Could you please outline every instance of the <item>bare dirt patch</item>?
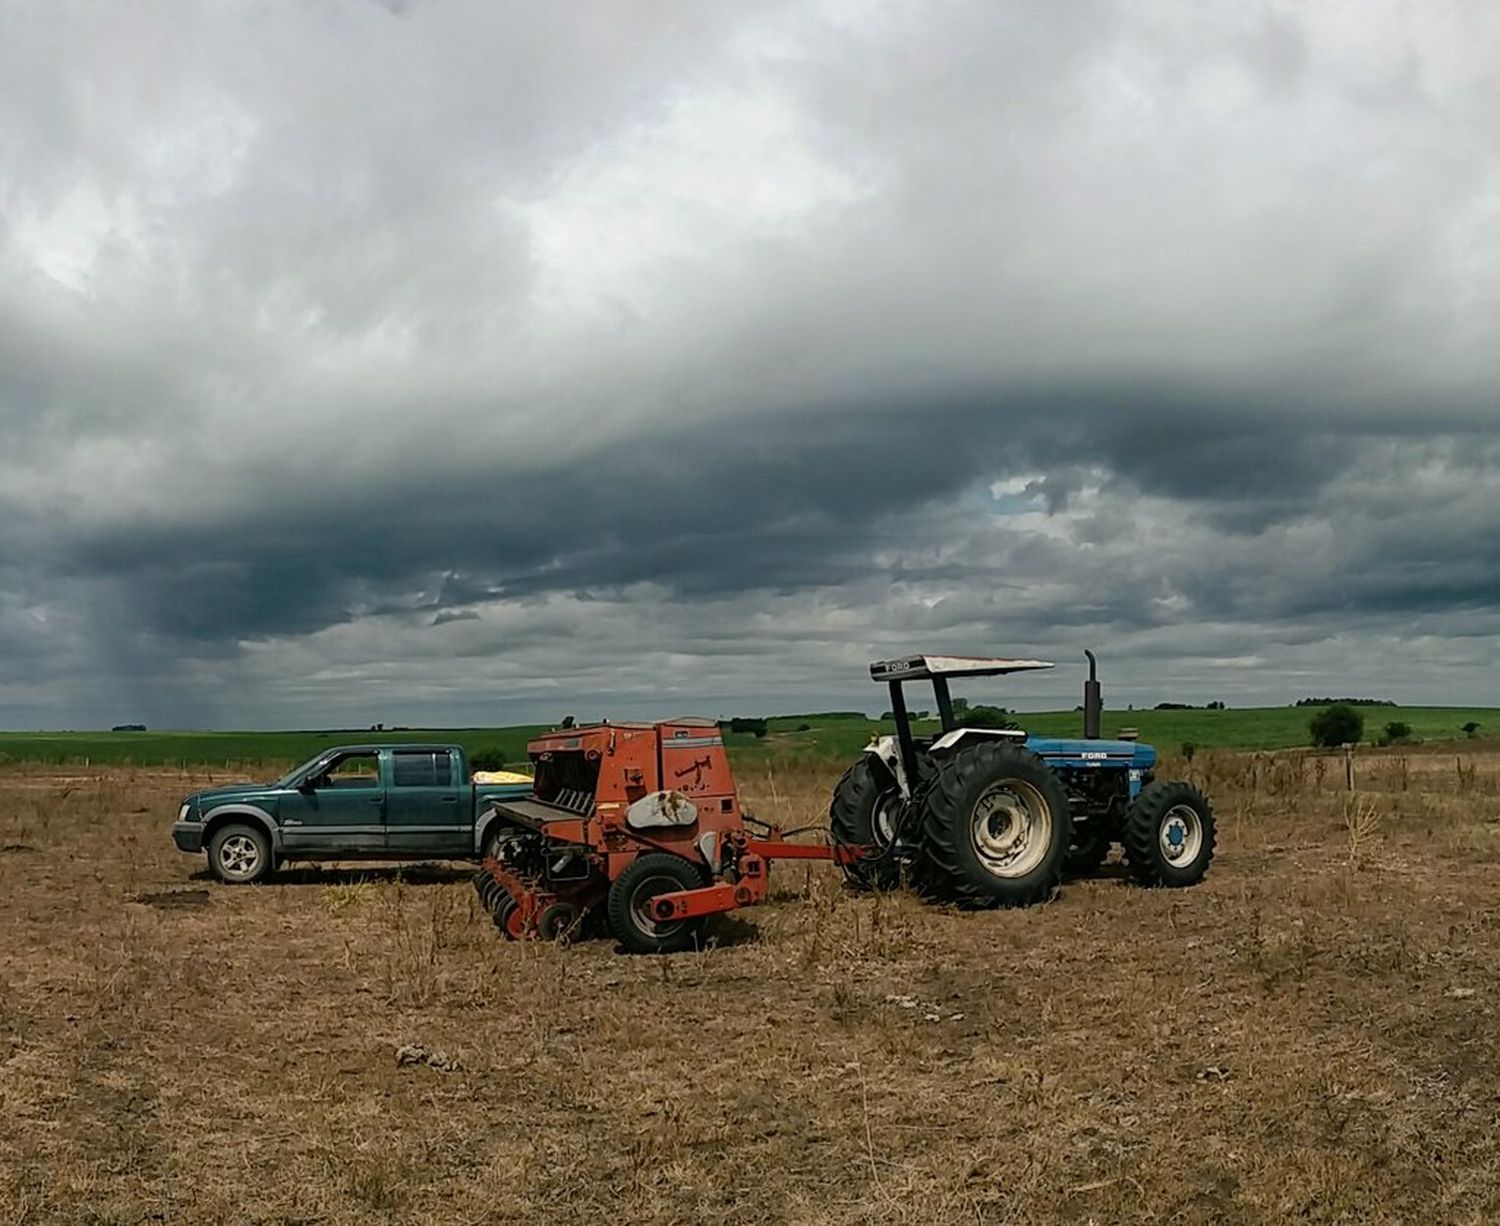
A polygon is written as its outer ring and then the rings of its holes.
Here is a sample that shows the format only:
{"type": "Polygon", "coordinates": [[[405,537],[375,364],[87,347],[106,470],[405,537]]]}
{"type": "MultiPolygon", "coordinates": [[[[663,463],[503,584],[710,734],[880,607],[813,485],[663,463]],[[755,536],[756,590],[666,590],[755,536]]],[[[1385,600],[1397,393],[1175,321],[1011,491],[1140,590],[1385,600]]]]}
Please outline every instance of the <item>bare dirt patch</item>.
{"type": "MultiPolygon", "coordinates": [[[[961,915],[902,895],[851,898],[826,869],[782,866],[773,903],[720,924],[716,948],[663,959],[629,958],[601,939],[562,947],[502,943],[460,869],[296,869],[266,887],[220,888],[171,847],[167,830],[188,778],[127,770],[67,780],[0,774],[0,844],[35,848],[0,861],[0,1222],[743,1222],[1490,1221],[1500,1217],[1500,880],[1500,755],[1442,751],[1364,754],[1350,795],[1341,762],[1291,755],[1198,755],[1190,769],[1214,796],[1222,823],[1220,861],[1198,890],[1140,891],[1112,870],[1033,910],[961,915]]],[[[760,771],[741,780],[757,812],[795,825],[820,818],[836,771],[760,771]]]]}
{"type": "Polygon", "coordinates": [[[128,896],[127,901],[157,908],[162,910],[197,909],[207,906],[212,898],[208,889],[184,889],[180,890],[147,891],[128,896]]]}

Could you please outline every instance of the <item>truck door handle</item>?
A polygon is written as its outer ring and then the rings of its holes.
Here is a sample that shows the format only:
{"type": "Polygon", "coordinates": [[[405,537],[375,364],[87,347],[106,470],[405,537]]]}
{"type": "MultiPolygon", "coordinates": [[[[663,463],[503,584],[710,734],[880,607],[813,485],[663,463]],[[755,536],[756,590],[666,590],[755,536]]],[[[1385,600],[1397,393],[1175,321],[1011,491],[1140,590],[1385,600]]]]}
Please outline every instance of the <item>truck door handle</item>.
{"type": "Polygon", "coordinates": [[[379,806],[384,804],[384,798],[371,798],[368,802],[369,804],[379,806]]]}
{"type": "Polygon", "coordinates": [[[456,796],[445,796],[440,798],[440,803],[447,804],[456,804],[457,800],[456,796]]]}

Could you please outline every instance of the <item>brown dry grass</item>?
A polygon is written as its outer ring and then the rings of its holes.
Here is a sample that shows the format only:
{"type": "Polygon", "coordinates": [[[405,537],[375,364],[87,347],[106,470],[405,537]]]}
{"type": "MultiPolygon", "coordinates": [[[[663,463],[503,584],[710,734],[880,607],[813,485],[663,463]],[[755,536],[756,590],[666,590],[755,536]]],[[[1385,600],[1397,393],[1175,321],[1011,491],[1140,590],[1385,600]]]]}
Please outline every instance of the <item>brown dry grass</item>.
{"type": "MultiPolygon", "coordinates": [[[[1025,912],[957,915],[904,896],[851,899],[824,868],[783,867],[775,904],[720,924],[717,949],[667,959],[629,959],[602,941],[565,948],[501,943],[457,869],[299,871],[266,888],[221,889],[171,848],[165,827],[190,777],[141,772],[70,778],[12,769],[0,782],[0,1222],[740,1222],[1489,1221],[1500,1217],[1496,1067],[1500,1057],[1500,754],[1447,750],[1364,755],[1354,796],[1344,790],[1342,759],[1200,754],[1190,770],[1212,790],[1221,818],[1221,856],[1207,884],[1191,892],[1142,892],[1114,876],[1069,885],[1057,902],[1025,912]]],[[[832,772],[753,776],[741,782],[758,811],[794,824],[820,817],[832,772]]]]}

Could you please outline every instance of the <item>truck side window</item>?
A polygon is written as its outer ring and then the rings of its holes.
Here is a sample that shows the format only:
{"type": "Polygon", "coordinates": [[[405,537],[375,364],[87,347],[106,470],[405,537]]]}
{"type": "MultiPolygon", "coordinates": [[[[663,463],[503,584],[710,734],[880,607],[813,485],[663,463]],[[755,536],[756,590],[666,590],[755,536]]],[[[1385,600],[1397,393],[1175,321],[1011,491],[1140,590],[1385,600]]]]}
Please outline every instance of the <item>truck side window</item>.
{"type": "Polygon", "coordinates": [[[446,752],[420,751],[396,751],[393,756],[393,787],[419,787],[448,786],[451,782],[451,755],[446,752]]]}
{"type": "Polygon", "coordinates": [[[340,756],[324,770],[322,786],[350,788],[379,787],[379,769],[378,754],[371,752],[357,752],[340,756]]]}

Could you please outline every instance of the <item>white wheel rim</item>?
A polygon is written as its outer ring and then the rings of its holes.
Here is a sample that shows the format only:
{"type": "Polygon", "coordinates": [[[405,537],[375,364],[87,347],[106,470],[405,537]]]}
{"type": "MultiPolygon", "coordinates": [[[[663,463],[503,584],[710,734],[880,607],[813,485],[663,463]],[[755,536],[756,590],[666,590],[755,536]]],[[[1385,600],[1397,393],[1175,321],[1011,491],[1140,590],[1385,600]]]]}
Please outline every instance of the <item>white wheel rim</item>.
{"type": "Polygon", "coordinates": [[[1203,840],[1202,818],[1190,804],[1174,805],[1164,816],[1159,831],[1159,846],[1165,861],[1176,868],[1192,863],[1200,852],[1203,840]]]}
{"type": "Polygon", "coordinates": [[[889,848],[895,839],[895,824],[898,807],[897,798],[891,794],[885,794],[877,799],[872,819],[872,833],[878,847],[889,848]]]}
{"type": "Polygon", "coordinates": [[[220,866],[226,875],[240,877],[251,875],[259,865],[260,851],[254,840],[246,835],[235,834],[225,839],[220,848],[219,857],[220,866]]]}
{"type": "Polygon", "coordinates": [[[979,796],[971,812],[970,827],[971,844],[983,868],[994,876],[1007,879],[1024,876],[1035,869],[1047,855],[1055,836],[1051,807],[1039,790],[1024,781],[1012,779],[995,783],[979,796]]]}

